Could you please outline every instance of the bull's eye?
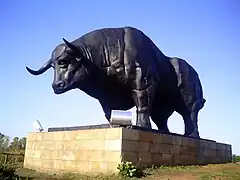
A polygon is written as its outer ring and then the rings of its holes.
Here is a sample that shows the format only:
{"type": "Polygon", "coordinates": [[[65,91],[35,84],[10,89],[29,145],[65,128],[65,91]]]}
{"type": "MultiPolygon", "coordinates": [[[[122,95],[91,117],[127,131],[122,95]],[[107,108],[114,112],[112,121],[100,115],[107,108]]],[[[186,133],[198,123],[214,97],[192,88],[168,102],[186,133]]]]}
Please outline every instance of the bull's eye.
{"type": "Polygon", "coordinates": [[[63,67],[67,67],[69,65],[69,61],[67,60],[59,60],[58,63],[59,66],[63,67]]]}

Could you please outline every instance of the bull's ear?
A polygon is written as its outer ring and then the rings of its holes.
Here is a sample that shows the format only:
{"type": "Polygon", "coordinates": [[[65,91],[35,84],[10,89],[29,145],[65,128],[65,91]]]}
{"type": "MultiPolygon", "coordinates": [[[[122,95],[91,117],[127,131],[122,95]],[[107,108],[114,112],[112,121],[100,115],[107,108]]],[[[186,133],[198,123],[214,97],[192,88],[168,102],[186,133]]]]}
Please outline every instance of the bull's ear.
{"type": "Polygon", "coordinates": [[[69,42],[65,39],[63,38],[64,43],[72,50],[74,54],[76,54],[77,57],[81,57],[82,55],[82,53],[80,49],[76,46],[69,42]]]}

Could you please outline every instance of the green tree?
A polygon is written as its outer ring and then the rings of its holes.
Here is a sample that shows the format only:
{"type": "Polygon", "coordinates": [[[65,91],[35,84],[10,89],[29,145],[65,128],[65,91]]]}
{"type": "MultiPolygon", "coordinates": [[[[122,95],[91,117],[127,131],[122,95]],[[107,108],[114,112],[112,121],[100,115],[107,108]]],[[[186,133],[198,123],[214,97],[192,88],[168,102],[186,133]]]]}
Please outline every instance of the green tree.
{"type": "Polygon", "coordinates": [[[19,138],[18,137],[14,137],[11,143],[10,144],[10,148],[12,151],[16,151],[20,149],[18,149],[18,144],[19,138]]]}
{"type": "Polygon", "coordinates": [[[14,137],[12,142],[10,143],[10,147],[11,151],[16,151],[25,150],[26,146],[26,138],[24,137],[20,139],[19,137],[14,137]]]}
{"type": "Polygon", "coordinates": [[[0,151],[6,151],[8,149],[10,141],[10,137],[5,135],[1,133],[0,134],[0,151]]]}
{"type": "Polygon", "coordinates": [[[25,150],[26,146],[26,137],[24,137],[20,139],[19,142],[19,146],[18,146],[21,150],[25,150]]]}

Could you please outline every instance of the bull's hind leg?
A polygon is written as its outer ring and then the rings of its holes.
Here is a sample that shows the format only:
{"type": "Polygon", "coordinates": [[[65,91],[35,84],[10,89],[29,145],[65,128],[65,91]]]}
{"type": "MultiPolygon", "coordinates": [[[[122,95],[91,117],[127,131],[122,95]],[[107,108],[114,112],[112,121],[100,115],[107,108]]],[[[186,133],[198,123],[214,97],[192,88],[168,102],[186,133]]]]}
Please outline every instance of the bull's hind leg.
{"type": "Polygon", "coordinates": [[[169,133],[170,131],[169,132],[167,121],[168,123],[168,118],[171,116],[174,111],[170,109],[164,108],[157,108],[153,107],[151,114],[151,118],[154,123],[155,123],[159,130],[163,132],[164,133],[169,133]]]}
{"type": "Polygon", "coordinates": [[[197,138],[201,137],[199,136],[198,125],[198,113],[200,110],[202,106],[202,101],[200,100],[201,101],[196,101],[192,106],[188,107],[184,104],[184,102],[177,108],[177,112],[182,115],[184,121],[185,127],[185,134],[183,135],[197,138]]]}
{"type": "Polygon", "coordinates": [[[200,136],[199,137],[198,122],[198,116],[199,112],[202,108],[205,102],[205,100],[203,99],[202,99],[195,101],[195,102],[189,109],[191,120],[192,120],[193,130],[189,135],[189,136],[199,138],[200,136]]]}
{"type": "Polygon", "coordinates": [[[193,131],[194,129],[193,122],[191,116],[191,110],[186,106],[186,102],[182,97],[180,93],[179,96],[176,97],[175,106],[176,113],[177,111],[182,117],[184,121],[185,128],[185,132],[184,135],[186,136],[190,135],[193,131]]]}

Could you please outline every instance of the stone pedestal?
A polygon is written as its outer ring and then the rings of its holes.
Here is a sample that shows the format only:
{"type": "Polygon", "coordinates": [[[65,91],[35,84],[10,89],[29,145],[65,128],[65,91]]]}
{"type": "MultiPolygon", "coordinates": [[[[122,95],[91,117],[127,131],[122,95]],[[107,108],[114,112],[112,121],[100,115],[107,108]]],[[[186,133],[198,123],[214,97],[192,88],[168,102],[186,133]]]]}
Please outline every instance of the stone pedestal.
{"type": "Polygon", "coordinates": [[[77,130],[79,128],[68,129],[64,128],[60,129],[54,128],[48,130],[52,132],[30,133],[28,134],[25,154],[24,167],[40,171],[51,172],[111,172],[117,172],[117,165],[121,162],[121,158],[142,166],[163,165],[197,165],[215,163],[224,163],[231,162],[232,156],[232,150],[231,145],[224,144],[209,140],[188,138],[180,135],[170,134],[163,134],[156,131],[149,131],[138,129],[131,129],[120,127],[110,128],[106,126],[96,127],[91,126],[91,128],[84,129],[84,128],[77,130]]]}

